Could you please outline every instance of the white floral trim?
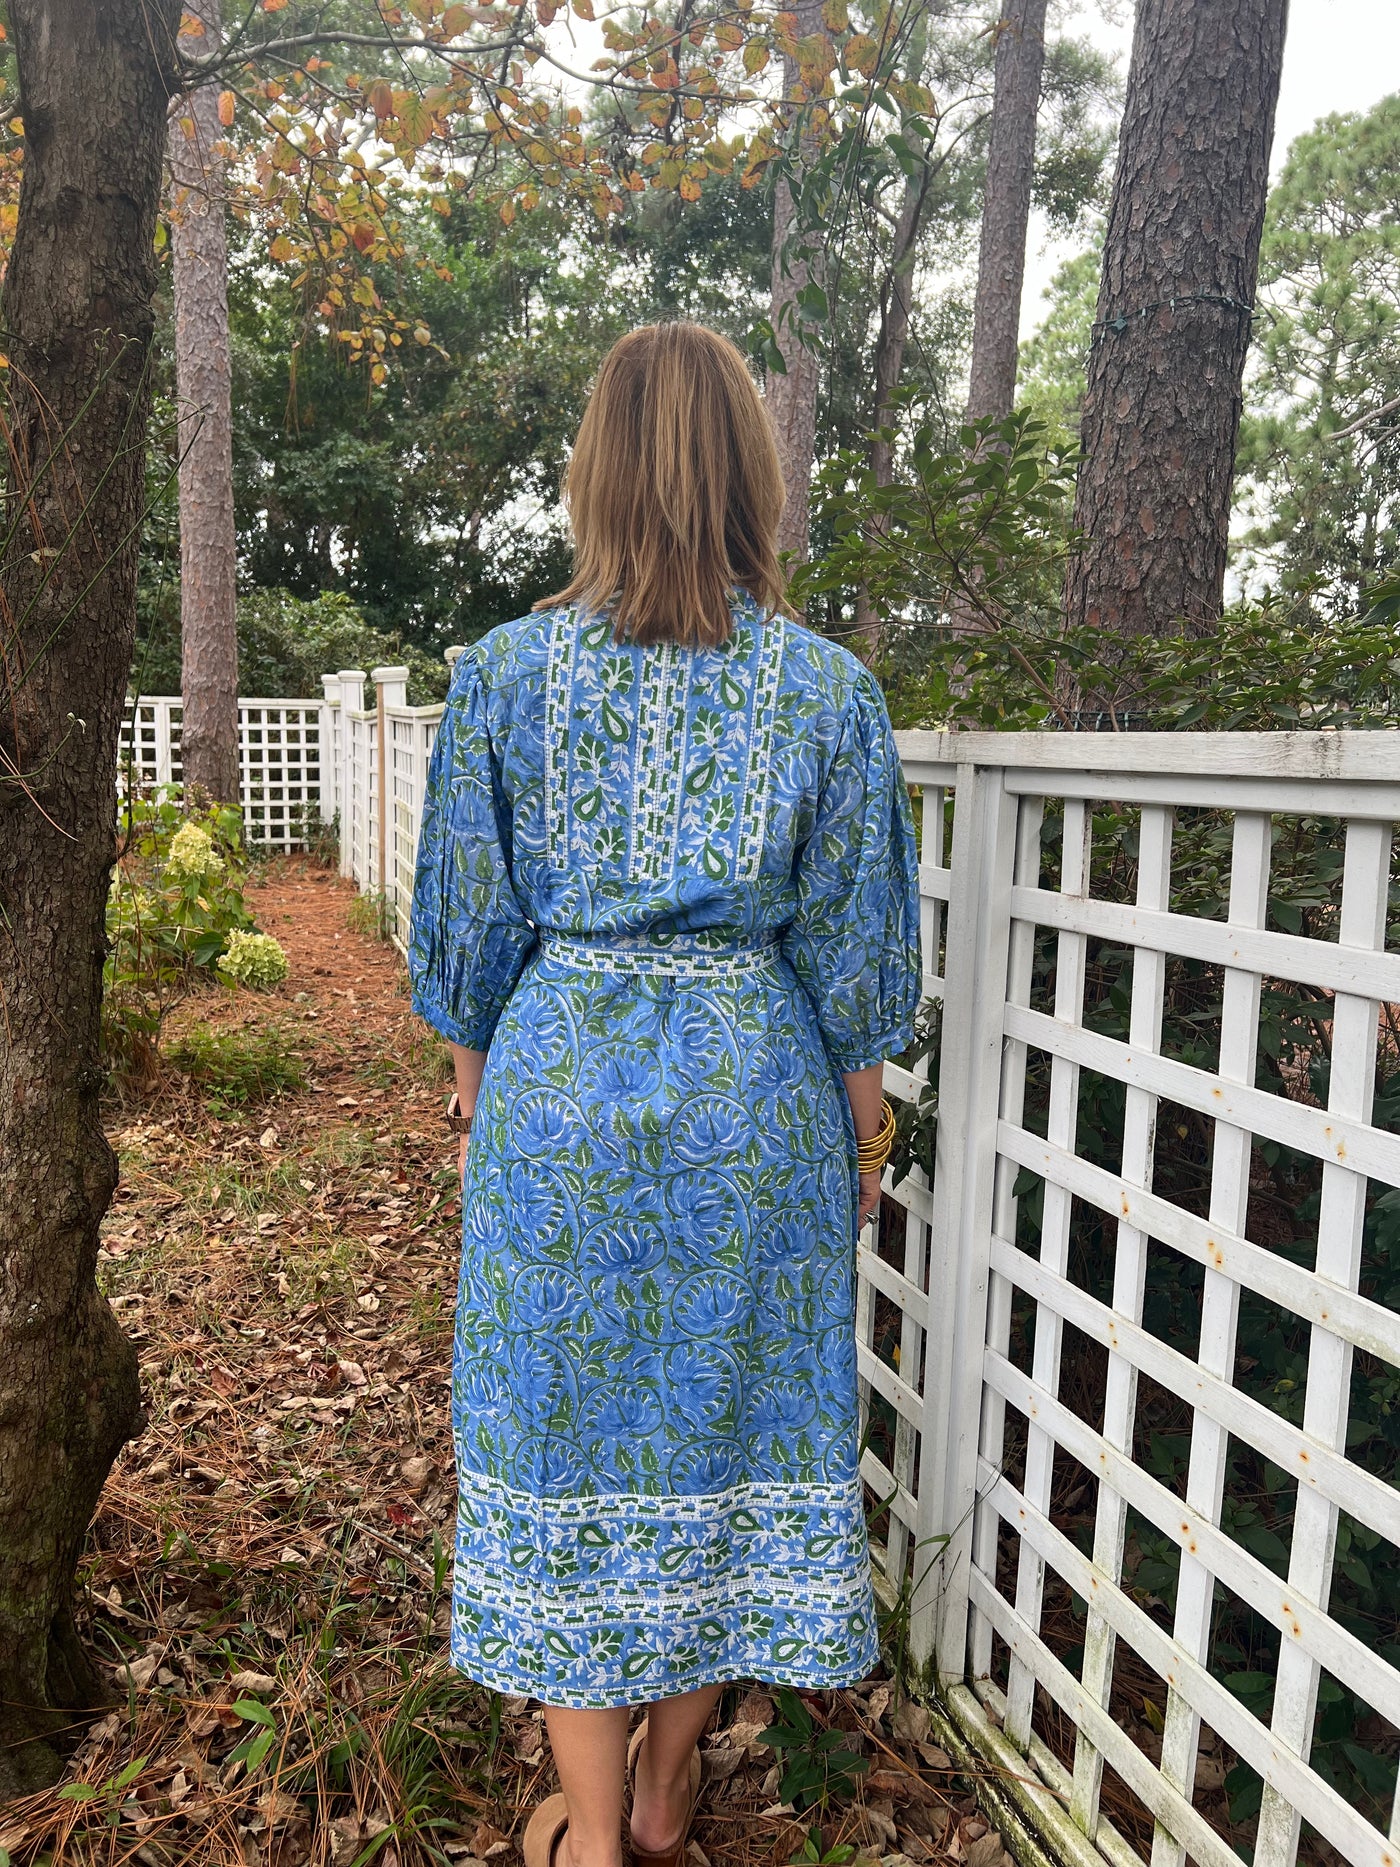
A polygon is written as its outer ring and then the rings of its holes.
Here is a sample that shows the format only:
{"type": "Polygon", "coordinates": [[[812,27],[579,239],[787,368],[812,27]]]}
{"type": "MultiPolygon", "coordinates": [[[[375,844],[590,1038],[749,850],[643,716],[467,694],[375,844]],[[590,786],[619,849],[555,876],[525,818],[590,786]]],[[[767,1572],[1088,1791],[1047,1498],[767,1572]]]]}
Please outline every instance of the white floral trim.
{"type": "Polygon", "coordinates": [[[568,724],[576,614],[573,609],[559,609],[551,617],[548,652],[545,705],[544,812],[547,856],[551,866],[560,869],[570,867],[568,724]]]}
{"type": "Polygon", "coordinates": [[[667,881],[674,872],[680,777],[684,764],[690,657],[679,652],[676,644],[668,641],[642,650],[642,674],[636,728],[629,881],[655,883],[667,881]]]}
{"type": "Polygon", "coordinates": [[[753,880],[760,874],[765,840],[769,779],[776,728],[776,701],[780,685],[785,641],[784,618],[776,615],[765,624],[759,621],[755,625],[761,632],[761,644],[756,667],[748,757],[735,868],[736,880],[753,880]]]}
{"type": "Polygon", "coordinates": [[[562,1528],[613,1518],[644,1517],[682,1523],[711,1523],[728,1517],[737,1511],[809,1513],[814,1510],[860,1510],[863,1488],[859,1477],[831,1482],[746,1482],[716,1493],[656,1494],[635,1491],[542,1497],[536,1492],[518,1490],[493,1477],[466,1469],[459,1471],[458,1499],[502,1507],[527,1514],[541,1523],[562,1528]]]}
{"type": "Polygon", "coordinates": [[[455,1552],[451,1657],[453,1664],[484,1683],[562,1704],[602,1706],[670,1695],[719,1678],[751,1677],[814,1686],[849,1683],[867,1674],[878,1655],[876,1621],[859,1480],[830,1483],[747,1483],[718,1494],[655,1496],[634,1493],[540,1498],[468,1471],[461,1476],[455,1552]]]}

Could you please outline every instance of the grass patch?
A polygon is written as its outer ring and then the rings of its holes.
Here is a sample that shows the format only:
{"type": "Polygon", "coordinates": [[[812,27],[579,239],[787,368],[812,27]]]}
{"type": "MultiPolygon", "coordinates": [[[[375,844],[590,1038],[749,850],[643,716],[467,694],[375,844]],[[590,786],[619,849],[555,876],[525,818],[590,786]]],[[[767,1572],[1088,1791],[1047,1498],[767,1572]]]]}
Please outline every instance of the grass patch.
{"type": "Polygon", "coordinates": [[[211,1112],[219,1114],[267,1101],[279,1095],[301,1089],[305,1084],[304,1062],[281,1025],[273,1024],[221,1030],[197,1023],[168,1051],[168,1060],[202,1087],[211,1112]]]}

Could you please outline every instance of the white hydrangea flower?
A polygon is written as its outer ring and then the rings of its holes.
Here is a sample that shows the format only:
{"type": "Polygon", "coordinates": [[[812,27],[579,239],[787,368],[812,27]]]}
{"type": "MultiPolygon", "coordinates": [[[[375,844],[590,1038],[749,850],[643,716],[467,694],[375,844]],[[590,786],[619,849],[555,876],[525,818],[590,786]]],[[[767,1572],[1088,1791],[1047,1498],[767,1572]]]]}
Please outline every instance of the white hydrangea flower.
{"type": "Polygon", "coordinates": [[[236,931],[230,935],[219,969],[240,984],[258,989],[269,989],[288,977],[289,966],[284,950],[276,939],[264,933],[236,931]]]}
{"type": "Polygon", "coordinates": [[[223,858],[214,847],[210,833],[198,824],[188,821],[176,833],[172,839],[165,866],[167,876],[178,881],[198,880],[221,873],[225,866],[223,858]]]}

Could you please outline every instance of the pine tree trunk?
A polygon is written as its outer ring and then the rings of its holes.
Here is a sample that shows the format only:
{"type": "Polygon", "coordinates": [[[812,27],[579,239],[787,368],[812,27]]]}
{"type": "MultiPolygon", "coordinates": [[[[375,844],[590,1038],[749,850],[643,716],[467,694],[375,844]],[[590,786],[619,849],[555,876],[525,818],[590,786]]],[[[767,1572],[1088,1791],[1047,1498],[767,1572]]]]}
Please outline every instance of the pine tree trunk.
{"type": "MultiPolygon", "coordinates": [[[[808,556],[810,523],[810,483],[814,458],[821,355],[801,341],[797,298],[810,282],[824,283],[820,258],[804,256],[794,250],[796,206],[788,179],[779,176],[774,192],[770,322],[786,366],[786,373],[769,372],[765,397],[775,433],[787,497],[777,539],[780,547],[800,561],[808,556]]],[[[821,0],[795,0],[796,34],[802,39],[822,30],[821,0]]],[[[796,59],[783,55],[784,98],[793,99],[801,89],[796,59]]],[[[812,138],[804,133],[799,146],[799,165],[805,162],[812,149],[812,138]]]]}
{"type": "Polygon", "coordinates": [[[1140,0],[1088,373],[1075,519],[1084,541],[1066,577],[1065,614],[1070,626],[1088,622],[1127,635],[1159,634],[1177,625],[1206,629],[1221,612],[1235,451],[1287,14],[1287,0],[1140,0]]]}
{"type": "Polygon", "coordinates": [[[99,1031],[106,895],[115,851],[117,743],[133,643],[155,282],[154,233],[180,0],[10,0],[26,141],[17,229],[0,305],[8,356],[8,507],[20,528],[0,571],[0,1000],[0,1577],[0,1799],[52,1779],[77,1712],[101,1700],[101,1685],[78,1640],[73,1613],[74,1575],[84,1533],[113,1457],[141,1423],[137,1359],[94,1281],[99,1226],[116,1181],[116,1160],[99,1124],[99,1031]]]}
{"type": "MultiPolygon", "coordinates": [[[[182,707],[181,745],[184,782],[221,801],[236,802],[239,796],[238,677],[235,595],[235,542],[231,434],[231,382],[225,194],[217,84],[205,84],[181,99],[171,116],[169,131],[179,464],[178,480],[181,556],[182,707]]],[[[184,46],[195,57],[215,49],[219,41],[219,0],[192,0],[185,10],[204,22],[203,34],[187,36],[184,46]]]]}
{"type": "Polygon", "coordinates": [[[981,231],[967,420],[1004,419],[1014,406],[1024,269],[1033,180],[1037,117],[1044,59],[1047,0],[1007,0],[997,31],[993,97],[981,231]]]}

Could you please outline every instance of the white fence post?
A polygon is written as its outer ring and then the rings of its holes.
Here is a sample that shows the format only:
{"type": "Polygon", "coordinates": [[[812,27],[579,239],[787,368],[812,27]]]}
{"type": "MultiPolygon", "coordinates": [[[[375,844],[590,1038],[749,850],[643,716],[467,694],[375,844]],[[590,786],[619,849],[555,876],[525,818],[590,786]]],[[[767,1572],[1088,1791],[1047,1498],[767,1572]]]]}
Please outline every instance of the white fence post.
{"type": "Polygon", "coordinates": [[[1016,808],[999,769],[966,764],[958,767],[951,869],[957,880],[950,893],[930,1254],[930,1329],[925,1381],[924,1460],[910,1622],[911,1657],[920,1668],[932,1657],[940,1683],[961,1683],[966,1669],[970,1563],[975,1502],[992,1207],[1016,808]]]}
{"type": "Polygon", "coordinates": [[[376,735],[376,802],[375,819],[377,838],[375,871],[382,912],[392,911],[394,876],[390,846],[392,833],[390,795],[392,772],[391,734],[391,709],[400,710],[406,706],[406,687],[409,671],[406,666],[378,666],[370,672],[376,691],[376,735]]]}
{"type": "Polygon", "coordinates": [[[375,686],[380,703],[389,708],[403,708],[407,703],[407,684],[409,669],[405,666],[385,666],[372,669],[370,677],[375,686]]]}
{"type": "Polygon", "coordinates": [[[340,703],[340,744],[341,764],[336,784],[340,808],[340,874],[347,879],[358,879],[356,863],[360,830],[359,810],[362,800],[357,788],[356,738],[358,718],[364,707],[364,687],[366,676],[362,669],[339,670],[340,703]]]}
{"type": "Polygon", "coordinates": [[[322,675],[324,703],[323,719],[324,723],[321,757],[322,787],[321,818],[327,823],[337,820],[341,812],[340,786],[342,774],[343,752],[342,748],[343,726],[340,675],[336,673],[322,675]]]}

